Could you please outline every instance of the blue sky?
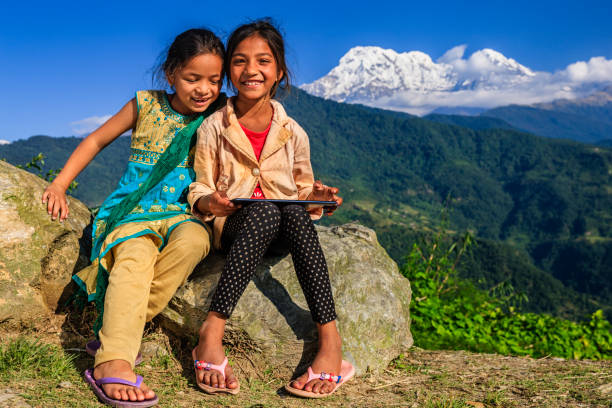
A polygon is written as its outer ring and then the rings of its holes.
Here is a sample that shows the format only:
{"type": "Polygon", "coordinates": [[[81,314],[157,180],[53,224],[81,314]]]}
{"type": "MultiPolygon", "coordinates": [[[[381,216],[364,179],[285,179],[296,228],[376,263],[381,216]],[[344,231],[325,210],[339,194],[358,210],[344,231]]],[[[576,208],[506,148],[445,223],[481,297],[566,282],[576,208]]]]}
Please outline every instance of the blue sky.
{"type": "Polygon", "coordinates": [[[423,51],[435,59],[454,46],[467,43],[467,54],[483,48],[492,48],[534,70],[553,72],[577,61],[586,61],[597,55],[612,60],[612,7],[609,1],[517,1],[475,1],[464,4],[455,1],[395,2],[358,1],[214,2],[209,1],[181,2],[169,7],[170,1],[122,2],[106,1],[101,7],[92,2],[14,2],[4,6],[0,15],[0,76],[4,95],[0,117],[0,139],[15,140],[37,134],[64,136],[75,134],[74,122],[115,113],[137,90],[151,88],[150,70],[159,54],[177,34],[191,27],[207,26],[223,37],[233,28],[251,18],[272,16],[284,31],[296,84],[310,82],[326,74],[350,48],[359,45],[374,45],[402,52],[416,50],[423,51]]]}

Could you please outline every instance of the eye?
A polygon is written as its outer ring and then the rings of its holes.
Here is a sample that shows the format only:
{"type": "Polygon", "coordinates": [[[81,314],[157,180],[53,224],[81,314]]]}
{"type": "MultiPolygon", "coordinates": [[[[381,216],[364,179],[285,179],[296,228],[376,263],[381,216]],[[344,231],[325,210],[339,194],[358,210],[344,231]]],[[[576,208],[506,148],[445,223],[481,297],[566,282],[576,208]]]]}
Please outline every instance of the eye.
{"type": "Polygon", "coordinates": [[[245,59],[241,57],[237,57],[232,60],[232,64],[237,65],[239,65],[245,63],[245,59]]]}
{"type": "Polygon", "coordinates": [[[267,58],[262,58],[259,60],[260,64],[267,64],[271,62],[271,60],[267,58]]]}

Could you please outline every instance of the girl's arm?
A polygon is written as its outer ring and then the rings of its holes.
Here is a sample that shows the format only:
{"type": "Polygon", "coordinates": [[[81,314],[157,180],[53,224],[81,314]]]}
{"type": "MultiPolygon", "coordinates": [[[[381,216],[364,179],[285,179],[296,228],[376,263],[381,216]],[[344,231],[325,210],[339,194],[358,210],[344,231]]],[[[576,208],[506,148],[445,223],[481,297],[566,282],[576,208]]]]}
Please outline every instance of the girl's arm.
{"type": "Polygon", "coordinates": [[[47,210],[54,220],[59,216],[59,220],[62,221],[68,217],[69,211],[66,199],[66,190],[70,184],[76,177],[93,159],[101,150],[122,134],[135,126],[137,118],[137,107],[136,100],[132,99],[116,114],[109,119],[80,143],[72,154],[59,174],[45,190],[42,196],[42,202],[47,204],[47,210]]]}
{"type": "Polygon", "coordinates": [[[235,212],[238,207],[233,204],[228,198],[224,190],[217,190],[217,181],[219,177],[219,164],[218,155],[219,131],[213,124],[215,120],[211,117],[204,122],[197,130],[197,141],[194,162],[194,170],[196,174],[196,179],[190,186],[189,190],[188,200],[192,208],[192,213],[199,216],[208,221],[215,216],[227,216],[235,212]]]}

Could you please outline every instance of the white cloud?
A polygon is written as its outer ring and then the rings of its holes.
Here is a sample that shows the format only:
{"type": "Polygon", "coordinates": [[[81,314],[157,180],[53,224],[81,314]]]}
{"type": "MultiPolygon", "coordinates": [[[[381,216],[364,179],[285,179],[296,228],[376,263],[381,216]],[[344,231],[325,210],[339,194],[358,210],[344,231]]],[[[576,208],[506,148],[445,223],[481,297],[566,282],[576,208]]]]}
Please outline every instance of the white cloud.
{"type": "Polygon", "coordinates": [[[452,71],[458,81],[455,88],[441,91],[421,92],[412,90],[397,92],[391,96],[371,101],[355,101],[378,107],[402,111],[419,115],[425,114],[439,107],[454,107],[458,106],[488,108],[512,104],[526,105],[550,101],[563,98],[571,99],[586,96],[605,84],[612,83],[612,61],[602,57],[593,57],[587,61],[579,61],[569,65],[564,69],[553,73],[541,71],[533,71],[514,60],[506,57],[494,50],[484,49],[475,52],[467,58],[464,57],[466,45],[460,45],[450,49],[437,60],[437,64],[446,64],[452,66],[452,71]]]}
{"type": "Polygon", "coordinates": [[[468,107],[489,108],[511,104],[525,105],[551,101],[555,99],[583,97],[612,83],[612,61],[600,56],[593,57],[586,61],[577,61],[556,72],[534,71],[497,51],[485,48],[466,55],[467,44],[460,44],[448,50],[434,62],[429,55],[416,51],[398,54],[391,50],[383,50],[377,47],[354,47],[347,55],[360,51],[359,56],[365,63],[343,65],[343,61],[325,77],[301,87],[315,94],[337,100],[420,114],[424,114],[439,107],[468,107]],[[398,57],[389,59],[388,53],[398,57]],[[379,67],[385,67],[385,71],[381,73],[379,67]]]}
{"type": "Polygon", "coordinates": [[[437,61],[439,63],[444,63],[451,64],[455,61],[459,61],[463,58],[465,51],[467,47],[467,44],[463,44],[454,47],[445,52],[437,61]]]}
{"type": "Polygon", "coordinates": [[[0,145],[4,145],[12,143],[11,142],[6,140],[0,139],[0,145]]]}
{"type": "Polygon", "coordinates": [[[587,62],[581,61],[571,64],[563,71],[561,71],[561,75],[566,75],[569,80],[573,82],[599,82],[612,81],[612,60],[608,60],[603,57],[593,57],[587,62]]]}
{"type": "Polygon", "coordinates": [[[503,105],[514,104],[526,105],[564,98],[571,99],[582,95],[576,93],[569,88],[562,89],[544,84],[536,87],[532,86],[517,87],[513,89],[486,89],[460,90],[452,92],[438,91],[440,92],[422,93],[409,91],[398,93],[391,97],[379,99],[368,104],[378,107],[402,111],[418,115],[426,114],[439,107],[467,107],[490,108],[503,105]]]}
{"type": "Polygon", "coordinates": [[[90,133],[96,129],[108,120],[112,115],[106,115],[104,116],[94,116],[86,118],[76,121],[70,123],[73,132],[77,135],[82,135],[90,133]]]}

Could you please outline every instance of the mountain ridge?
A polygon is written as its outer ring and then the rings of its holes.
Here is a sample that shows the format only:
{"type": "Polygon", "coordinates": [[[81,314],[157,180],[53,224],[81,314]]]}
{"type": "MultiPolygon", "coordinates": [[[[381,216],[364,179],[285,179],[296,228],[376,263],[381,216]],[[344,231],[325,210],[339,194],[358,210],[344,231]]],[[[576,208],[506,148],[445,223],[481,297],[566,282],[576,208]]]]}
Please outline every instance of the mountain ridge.
{"type": "MultiPolygon", "coordinates": [[[[445,54],[435,63],[428,54],[418,51],[398,53],[393,50],[372,46],[358,46],[352,48],[340,59],[339,64],[323,77],[311,83],[305,84],[299,87],[313,95],[342,102],[363,102],[390,95],[399,91],[417,91],[421,92],[442,91],[457,91],[465,89],[491,88],[488,78],[473,76],[469,78],[464,73],[460,73],[451,63],[446,63],[449,59],[445,54]]],[[[489,75],[503,75],[508,77],[507,82],[512,83],[523,82],[526,77],[531,77],[535,74],[528,68],[494,50],[485,48],[474,53],[471,58],[496,67],[489,75]]]]}
{"type": "Polygon", "coordinates": [[[488,48],[477,50],[468,56],[464,56],[467,45],[460,45],[449,50],[435,61],[427,54],[420,51],[399,52],[375,46],[357,46],[350,49],[340,58],[339,63],[324,76],[309,83],[302,84],[300,88],[313,95],[341,102],[358,103],[417,114],[426,114],[441,108],[491,108],[512,104],[530,105],[537,103],[547,103],[556,99],[570,99],[582,97],[612,84],[612,62],[602,57],[594,57],[587,61],[579,61],[554,72],[534,71],[498,51],[488,48]]]}

